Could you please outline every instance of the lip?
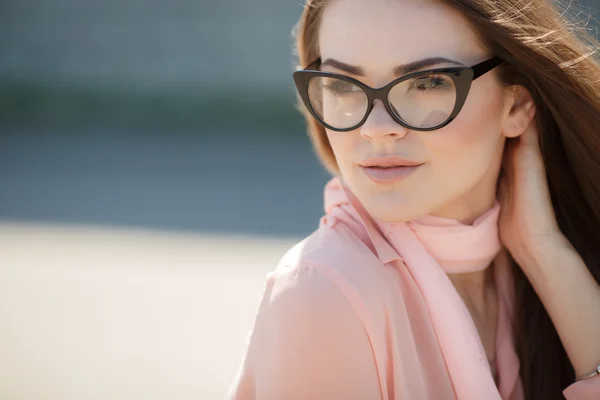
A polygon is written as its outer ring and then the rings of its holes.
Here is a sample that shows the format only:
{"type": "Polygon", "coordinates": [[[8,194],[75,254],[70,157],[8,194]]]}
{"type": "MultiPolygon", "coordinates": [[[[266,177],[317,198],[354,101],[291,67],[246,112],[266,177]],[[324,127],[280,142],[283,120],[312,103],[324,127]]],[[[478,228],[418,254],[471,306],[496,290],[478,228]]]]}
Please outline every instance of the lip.
{"type": "Polygon", "coordinates": [[[395,157],[379,157],[366,160],[360,164],[360,167],[368,178],[375,183],[380,184],[387,184],[399,182],[411,176],[423,163],[421,163],[394,156],[395,157]]]}
{"type": "Polygon", "coordinates": [[[384,156],[382,157],[375,157],[367,159],[360,163],[360,167],[378,167],[382,168],[387,167],[409,167],[421,165],[424,163],[414,161],[400,157],[396,156],[384,156]]]}

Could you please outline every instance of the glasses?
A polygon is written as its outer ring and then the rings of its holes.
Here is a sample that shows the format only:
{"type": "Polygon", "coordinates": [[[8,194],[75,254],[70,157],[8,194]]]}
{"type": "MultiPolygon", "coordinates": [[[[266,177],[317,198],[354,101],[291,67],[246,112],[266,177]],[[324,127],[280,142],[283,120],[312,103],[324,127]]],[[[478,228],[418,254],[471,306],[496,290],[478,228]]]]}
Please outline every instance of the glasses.
{"type": "Polygon", "coordinates": [[[356,79],[340,74],[310,69],[320,64],[320,58],[302,70],[293,72],[293,78],[299,94],[308,111],[323,127],[336,131],[349,131],[357,129],[365,123],[373,107],[374,99],[381,100],[388,112],[397,123],[409,129],[417,131],[432,131],[446,126],[458,115],[466,100],[472,81],[498,66],[504,61],[495,57],[470,67],[452,67],[432,69],[411,73],[398,78],[381,88],[372,88],[356,79]]]}

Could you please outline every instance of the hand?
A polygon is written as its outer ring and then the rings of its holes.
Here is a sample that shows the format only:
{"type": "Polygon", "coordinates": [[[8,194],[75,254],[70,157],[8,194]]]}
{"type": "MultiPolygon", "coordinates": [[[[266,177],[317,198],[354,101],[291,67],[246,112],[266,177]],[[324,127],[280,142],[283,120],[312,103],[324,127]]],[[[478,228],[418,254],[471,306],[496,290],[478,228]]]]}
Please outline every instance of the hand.
{"type": "Polygon", "coordinates": [[[535,119],[533,119],[523,134],[516,138],[507,140],[504,156],[503,165],[498,184],[498,196],[501,206],[499,221],[499,234],[502,244],[506,247],[513,257],[522,267],[530,261],[538,259],[543,253],[568,242],[559,229],[551,202],[545,169],[539,145],[538,132],[535,119]]]}

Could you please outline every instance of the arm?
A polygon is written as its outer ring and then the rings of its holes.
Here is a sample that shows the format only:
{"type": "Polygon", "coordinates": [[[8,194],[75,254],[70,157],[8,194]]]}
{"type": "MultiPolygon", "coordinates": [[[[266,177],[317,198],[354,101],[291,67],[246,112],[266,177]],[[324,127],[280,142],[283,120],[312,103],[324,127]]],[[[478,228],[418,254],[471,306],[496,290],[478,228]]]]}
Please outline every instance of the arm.
{"type": "Polygon", "coordinates": [[[234,400],[250,400],[309,399],[320,400],[337,398],[350,400],[381,399],[378,375],[369,339],[358,317],[348,301],[332,281],[309,265],[302,265],[279,276],[270,277],[259,309],[243,366],[237,381],[233,386],[230,398],[234,400]]]}
{"type": "MultiPolygon", "coordinates": [[[[581,258],[567,241],[560,239],[557,243],[553,242],[527,260],[523,269],[549,314],[556,328],[577,376],[587,374],[596,368],[600,362],[600,288],[581,258]]],[[[566,397],[573,400],[600,399],[600,376],[573,383],[563,392],[566,397]]]]}
{"type": "MultiPolygon", "coordinates": [[[[585,375],[595,369],[600,359],[600,287],[578,254],[560,230],[550,195],[544,161],[541,151],[535,105],[528,93],[523,92],[520,112],[529,122],[518,138],[508,143],[505,148],[503,167],[498,184],[498,196],[502,205],[499,226],[500,239],[527,276],[552,320],[577,376],[585,375]]],[[[562,392],[572,400],[600,399],[600,382],[595,378],[573,384],[562,392]]]]}

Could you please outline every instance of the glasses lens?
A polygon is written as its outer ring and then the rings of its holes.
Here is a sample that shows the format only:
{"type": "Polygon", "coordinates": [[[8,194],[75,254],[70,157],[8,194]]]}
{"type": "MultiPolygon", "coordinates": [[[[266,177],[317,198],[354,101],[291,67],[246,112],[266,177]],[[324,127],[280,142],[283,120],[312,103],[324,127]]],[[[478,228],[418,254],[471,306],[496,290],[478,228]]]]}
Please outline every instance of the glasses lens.
{"type": "Polygon", "coordinates": [[[366,93],[358,86],[347,81],[332,77],[325,77],[321,76],[311,78],[308,87],[308,93],[310,102],[312,107],[321,120],[333,128],[342,129],[346,129],[351,128],[359,123],[365,115],[368,107],[368,99],[366,93]]]}
{"type": "Polygon", "coordinates": [[[457,95],[456,88],[453,80],[448,76],[444,74],[426,74],[405,80],[395,85],[390,91],[388,95],[388,99],[393,109],[396,113],[398,117],[409,125],[419,128],[432,128],[440,125],[447,121],[454,109],[457,95]]]}

